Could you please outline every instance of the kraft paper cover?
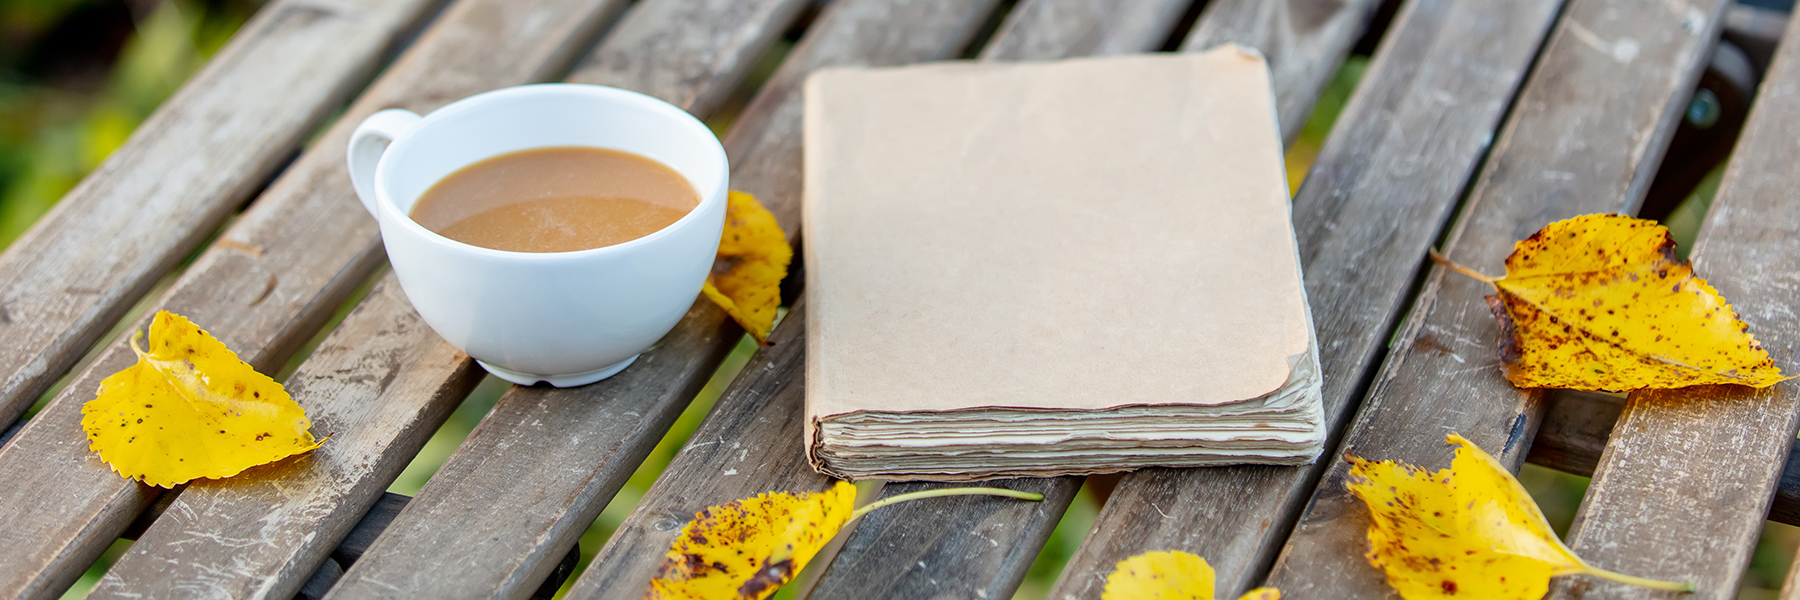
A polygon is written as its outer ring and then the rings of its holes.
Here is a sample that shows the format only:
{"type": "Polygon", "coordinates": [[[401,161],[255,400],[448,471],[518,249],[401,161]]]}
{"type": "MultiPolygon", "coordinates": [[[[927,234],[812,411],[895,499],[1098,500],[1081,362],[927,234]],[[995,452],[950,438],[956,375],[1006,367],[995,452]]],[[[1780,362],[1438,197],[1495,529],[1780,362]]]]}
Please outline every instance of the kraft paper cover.
{"type": "Polygon", "coordinates": [[[1230,45],[1199,55],[1146,55],[1021,64],[948,63],[883,69],[832,69],[813,74],[806,83],[804,232],[808,441],[819,419],[848,413],[960,411],[993,407],[1087,411],[1138,405],[1224,405],[1270,394],[1289,380],[1291,360],[1308,352],[1310,329],[1290,219],[1281,145],[1267,70],[1260,54],[1230,45]]]}

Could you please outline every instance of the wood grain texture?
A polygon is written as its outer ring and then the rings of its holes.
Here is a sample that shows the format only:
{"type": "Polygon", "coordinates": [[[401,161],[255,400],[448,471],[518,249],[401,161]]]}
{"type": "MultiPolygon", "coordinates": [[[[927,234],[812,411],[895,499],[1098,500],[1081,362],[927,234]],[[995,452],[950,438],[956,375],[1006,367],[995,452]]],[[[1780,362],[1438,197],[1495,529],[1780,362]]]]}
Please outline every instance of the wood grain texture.
{"type": "MultiPolygon", "coordinates": [[[[869,598],[917,599],[958,598],[1011,598],[1079,489],[1081,478],[1021,478],[984,481],[980,485],[1044,494],[1042,503],[984,496],[960,496],[922,500],[887,507],[864,516],[812,590],[809,600],[869,598]]],[[[880,497],[969,485],[924,482],[887,483],[880,497]]]]}
{"type": "Polygon", "coordinates": [[[1795,569],[1791,568],[1785,578],[1778,597],[1782,600],[1794,600],[1800,597],[1800,569],[1795,569]]]}
{"type": "Polygon", "coordinates": [[[442,340],[419,343],[431,330],[415,315],[393,276],[386,277],[287,382],[288,389],[313,419],[315,431],[331,438],[320,448],[295,459],[255,468],[228,480],[194,481],[111,569],[89,598],[292,598],[481,377],[479,368],[442,340]],[[398,312],[412,317],[398,323],[387,317],[398,312]]]}
{"type": "Polygon", "coordinates": [[[1006,18],[989,43],[981,50],[980,59],[995,61],[1033,60],[1040,61],[1074,57],[1119,55],[1154,51],[1169,37],[1183,13],[1192,2],[1188,0],[1144,0],[1127,2],[1083,0],[1039,0],[1020,3],[1006,18]]]}
{"type": "MultiPolygon", "coordinates": [[[[191,317],[257,369],[274,374],[382,260],[378,231],[353,194],[344,167],[344,145],[363,116],[394,105],[424,111],[475,92],[532,81],[564,70],[582,41],[621,3],[608,0],[559,0],[532,5],[482,0],[455,5],[387,71],[325,137],[295,164],[158,300],[157,307],[191,317]]],[[[0,453],[0,473],[44,484],[0,489],[0,530],[22,533],[22,541],[0,545],[0,572],[68,585],[155,495],[155,490],[121,478],[85,448],[80,409],[103,378],[135,361],[125,337],[120,337],[0,453]]],[[[185,551],[186,568],[136,572],[174,586],[197,580],[224,580],[210,569],[224,562],[240,573],[239,586],[262,586],[248,581],[285,562],[263,562],[261,572],[205,536],[214,531],[189,522],[188,540],[166,539],[185,551]]],[[[218,493],[198,491],[197,506],[213,506],[218,519],[204,523],[221,531],[250,527],[240,520],[253,509],[233,514],[218,493]]],[[[333,411],[356,398],[298,398],[309,409],[333,411]]],[[[332,548],[331,542],[288,539],[303,544],[302,555],[332,548]]],[[[251,495],[236,498],[244,507],[282,495],[251,495]]],[[[349,501],[347,520],[359,515],[358,497],[349,501]]],[[[308,516],[344,519],[319,507],[308,516]]],[[[436,335],[425,331],[414,345],[436,342],[436,335]]],[[[221,594],[253,593],[221,584],[221,594]]],[[[208,514],[189,504],[188,514],[208,514]]],[[[386,458],[404,464],[410,455],[386,458]]],[[[286,587],[286,572],[274,584],[286,587]]],[[[337,448],[358,455],[347,443],[337,448]]],[[[308,527],[291,535],[312,535],[308,527]]]]}
{"type": "MultiPolygon", "coordinates": [[[[1713,386],[1637,392],[1629,396],[1568,536],[1571,547],[1592,564],[1609,570],[1696,583],[1694,594],[1651,593],[1589,578],[1573,578],[1559,582],[1551,598],[1735,598],[1794,442],[1800,419],[1800,386],[1789,380],[1761,390],[1738,386],[1713,386]]],[[[1800,333],[1793,306],[1800,277],[1800,253],[1793,236],[1800,228],[1800,202],[1792,192],[1800,183],[1800,166],[1793,161],[1800,137],[1800,19],[1789,28],[1739,140],[1691,256],[1700,274],[1726,298],[1779,365],[1793,372],[1800,333]]]]}
{"type": "Polygon", "coordinates": [[[833,480],[814,471],[800,452],[801,424],[804,418],[804,391],[802,379],[791,376],[804,368],[804,342],[803,306],[797,306],[770,335],[775,344],[756,353],[698,428],[571,588],[566,600],[614,599],[635,600],[642,597],[681,528],[701,509],[770,491],[811,492],[831,488],[833,480]]]}
{"type": "MultiPolygon", "coordinates": [[[[189,316],[262,372],[275,373],[383,259],[378,232],[353,193],[344,169],[344,148],[351,132],[364,116],[393,105],[423,111],[490,88],[540,80],[567,69],[574,52],[621,2],[610,0],[548,0],[532,7],[504,0],[475,0],[455,5],[364,94],[330,132],[295,164],[157,302],[157,308],[189,316]]],[[[117,476],[88,450],[81,427],[81,408],[104,378],[134,361],[126,335],[112,344],[0,452],[0,475],[37,484],[0,489],[0,529],[19,539],[0,543],[0,590],[12,596],[51,595],[74,580],[158,492],[117,476]]],[[[188,523],[188,540],[154,537],[185,549],[187,569],[126,570],[182,587],[197,579],[219,582],[226,576],[208,570],[224,562],[240,573],[238,587],[218,586],[223,595],[270,593],[255,578],[274,577],[277,587],[288,585],[289,571],[267,575],[287,562],[263,562],[258,569],[237,562],[235,550],[209,538],[206,526],[241,532],[243,516],[260,510],[233,512],[221,492],[202,492],[184,511],[219,517],[204,524],[188,523]]],[[[343,513],[303,512],[310,517],[354,520],[372,499],[358,487],[343,513]]],[[[311,557],[334,544],[307,538],[311,528],[298,528],[285,540],[302,548],[285,548],[311,557]]],[[[342,410],[356,398],[298,398],[309,409],[342,410]]],[[[238,507],[282,496],[237,495],[238,507]]],[[[383,474],[387,462],[363,472],[346,472],[345,477],[383,474]]],[[[438,340],[424,331],[413,346],[438,340]]],[[[410,455],[384,458],[403,467],[410,455]]],[[[363,374],[380,381],[383,370],[363,374]]],[[[361,454],[346,442],[344,453],[361,454]]]]}
{"type": "MultiPolygon", "coordinates": [[[[1641,3],[1616,0],[1573,0],[1547,43],[1444,246],[1451,259],[1480,270],[1497,271],[1514,244],[1550,222],[1586,213],[1631,211],[1641,200],[1705,60],[1727,2],[1671,3],[1646,11],[1641,3]]],[[[1514,469],[1521,462],[1542,417],[1542,390],[1519,390],[1503,379],[1496,349],[1501,335],[1483,299],[1492,286],[1434,267],[1340,448],[1374,460],[1398,459],[1435,470],[1449,464],[1452,451],[1443,441],[1445,434],[1458,431],[1514,469]]],[[[1333,456],[1268,580],[1291,598],[1393,597],[1381,574],[1365,562],[1367,511],[1344,487],[1347,464],[1333,456]]]]}
{"type": "MultiPolygon", "coordinates": [[[[273,371],[316,330],[381,260],[373,223],[361,212],[344,174],[343,143],[361,116],[394,105],[424,110],[487,88],[531,81],[566,64],[580,29],[599,22],[564,8],[561,19],[511,32],[520,22],[498,17],[496,2],[469,2],[450,11],[348,113],[332,131],[287,172],[156,304],[194,318],[260,370],[273,371]],[[507,39],[509,55],[490,52],[507,39]]],[[[35,596],[60,592],[142,509],[156,492],[116,476],[87,450],[79,426],[79,411],[101,379],[131,363],[131,352],[119,338],[0,453],[0,474],[35,484],[0,489],[0,528],[7,536],[0,546],[0,596],[35,596]]],[[[236,86],[229,78],[215,85],[236,86]]]]}
{"type": "MultiPolygon", "coordinates": [[[[1347,105],[1293,203],[1293,211],[1306,287],[1320,347],[1328,430],[1339,432],[1380,358],[1423,259],[1471,179],[1555,17],[1559,1],[1504,3],[1424,0],[1407,5],[1389,29],[1361,86],[1347,105]]],[[[1255,466],[1192,470],[1152,469],[1125,475],[1097,519],[1094,530],[1065,569],[1051,598],[1095,598],[1117,561],[1148,550],[1180,549],[1203,556],[1216,567],[1220,592],[1228,598],[1258,585],[1325,465],[1336,462],[1330,454],[1308,468],[1255,466]]]]}
{"type": "MultiPolygon", "coordinates": [[[[1611,434],[1624,408],[1625,398],[1604,394],[1558,390],[1550,394],[1545,416],[1526,459],[1530,463],[1579,475],[1591,476],[1599,462],[1611,434]]],[[[1800,525],[1800,447],[1788,450],[1768,513],[1768,520],[1793,525],[1800,525]]]]}
{"type": "Polygon", "coordinates": [[[808,3],[795,1],[693,0],[678,2],[645,2],[631,11],[604,44],[599,45],[568,79],[572,82],[617,85],[609,82],[631,82],[634,88],[700,115],[712,114],[734,89],[720,81],[739,81],[786,24],[792,23],[808,3]]]}
{"type": "Polygon", "coordinates": [[[1527,462],[1583,476],[1592,475],[1624,404],[1624,398],[1608,394],[1570,390],[1552,390],[1545,398],[1545,415],[1526,457],[1527,462]]]}
{"type": "Polygon", "coordinates": [[[719,310],[702,297],[681,323],[627,371],[602,382],[579,388],[516,387],[507,393],[331,592],[328,598],[428,598],[451,597],[518,598],[531,593],[625,482],[716,367],[739,331],[721,326],[719,310]]]}
{"type": "Polygon", "coordinates": [[[1311,114],[1315,101],[1361,35],[1365,26],[1380,2],[1376,0],[1215,0],[1207,5],[1182,46],[1185,52],[1201,51],[1227,42],[1259,49],[1268,61],[1272,83],[1276,91],[1277,114],[1284,140],[1291,142],[1298,134],[1311,114]]]}
{"type": "MultiPolygon", "coordinates": [[[[567,598],[640,598],[681,526],[699,509],[772,490],[809,491],[827,488],[832,481],[811,470],[799,446],[804,407],[802,374],[804,305],[796,305],[772,335],[776,345],[759,352],[718,401],[711,413],[576,583],[567,598]]],[[[793,236],[797,234],[801,180],[802,81],[811,71],[830,66],[902,64],[950,57],[964,46],[995,3],[945,2],[914,3],[858,0],[834,4],[823,13],[794,52],[741,117],[725,143],[734,163],[734,187],[758,194],[793,236]]]]}
{"type": "MultiPolygon", "coordinates": [[[[674,330],[624,372],[604,382],[576,389],[516,388],[509,392],[399,517],[390,533],[379,538],[332,591],[333,598],[468,596],[517,597],[531,592],[567,551],[652,448],[742,334],[710,301],[700,300],[674,330]],[[519,500],[495,516],[496,496],[519,500]]],[[[762,53],[798,13],[792,0],[764,1],[757,7],[683,1],[689,8],[670,8],[640,3],[573,79],[624,87],[678,100],[713,97],[736,86],[747,61],[762,53]],[[666,51],[670,47],[686,49],[687,60],[636,60],[642,71],[595,67],[608,57],[666,51]],[[653,15],[685,15],[673,20],[642,18],[638,10],[653,15]],[[731,10],[696,11],[709,6],[731,10]],[[736,53],[750,58],[721,58],[736,53]]]]}
{"type": "Polygon", "coordinates": [[[799,236],[802,162],[801,124],[804,107],[800,90],[807,75],[820,68],[844,66],[885,66],[952,58],[962,51],[995,7],[995,0],[901,2],[893,0],[852,0],[833,4],[810,28],[805,38],[745,109],[725,138],[725,147],[732,166],[732,188],[752,193],[774,214],[792,240],[799,236]]]}
{"type": "MultiPolygon", "coordinates": [[[[0,421],[0,426],[12,424],[158,281],[211,234],[291,157],[305,136],[359,87],[398,38],[444,0],[291,0],[272,3],[246,24],[220,52],[136,130],[127,141],[0,257],[0,421]]],[[[0,575],[0,590],[17,590],[15,579],[0,575]]]]}

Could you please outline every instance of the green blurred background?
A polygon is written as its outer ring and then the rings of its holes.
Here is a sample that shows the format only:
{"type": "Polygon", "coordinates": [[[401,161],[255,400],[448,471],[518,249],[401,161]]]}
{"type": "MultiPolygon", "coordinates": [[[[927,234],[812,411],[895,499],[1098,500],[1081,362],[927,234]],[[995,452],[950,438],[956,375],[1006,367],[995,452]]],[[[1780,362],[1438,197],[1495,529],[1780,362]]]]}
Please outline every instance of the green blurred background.
{"type": "MultiPolygon", "coordinates": [[[[90,171],[97,167],[157,106],[203,65],[260,6],[256,0],[0,0],[0,245],[10,244],[90,171]]],[[[736,350],[676,425],[581,539],[583,565],[616,528],[705,415],[720,392],[747,360],[755,346],[744,342],[736,350]]],[[[507,388],[503,382],[490,378],[460,407],[389,490],[414,495],[507,388]]],[[[1367,65],[1366,57],[1351,57],[1323,95],[1310,122],[1286,156],[1291,187],[1297,189],[1325,137],[1367,65]]],[[[1042,599],[1090,527],[1099,508],[1096,498],[1084,489],[1051,538],[1016,598],[1042,599]]],[[[1800,539],[1794,527],[1770,523],[1757,550],[1740,599],[1774,598],[1800,539]]],[[[1566,531],[1585,490],[1588,479],[1527,465],[1520,476],[1560,532],[1566,531]]],[[[1717,173],[1667,220],[1680,241],[1691,241],[1717,183],[1717,173]]],[[[129,542],[120,541],[64,597],[81,598],[129,542]]],[[[778,48],[759,65],[752,77],[767,77],[784,53],[778,48]]],[[[734,112],[729,106],[711,125],[723,132],[734,112]]]]}

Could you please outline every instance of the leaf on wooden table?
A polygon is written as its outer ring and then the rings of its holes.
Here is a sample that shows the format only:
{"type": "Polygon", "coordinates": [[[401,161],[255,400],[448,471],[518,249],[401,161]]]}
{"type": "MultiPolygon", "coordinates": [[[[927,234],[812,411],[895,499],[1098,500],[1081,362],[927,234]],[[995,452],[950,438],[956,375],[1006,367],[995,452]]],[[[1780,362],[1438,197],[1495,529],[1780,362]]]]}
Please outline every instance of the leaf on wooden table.
{"type": "Polygon", "coordinates": [[[668,553],[645,598],[712,600],[736,598],[758,600],[770,596],[795,576],[853,515],[856,492],[854,485],[839,481],[831,490],[797,495],[777,491],[703,510],[686,525],[668,553]]]}
{"type": "Polygon", "coordinates": [[[155,316],[149,330],[148,350],[139,349],[140,331],[130,341],[139,362],[102,380],[97,397],[84,405],[82,423],[92,449],[120,475],[167,488],[201,477],[218,478],[233,476],[250,467],[272,462],[319,447],[305,412],[276,381],[256,371],[223,344],[181,316],[162,311],[155,316]]]}
{"type": "Polygon", "coordinates": [[[1740,384],[1763,388],[1785,379],[1724,298],[1674,253],[1675,245],[1666,228],[1652,221],[1617,215],[1586,215],[1552,223],[1517,245],[1506,262],[1506,277],[1492,278],[1433,255],[1454,270],[1495,285],[1498,292],[1487,299],[1507,338],[1501,349],[1508,379],[1517,386],[1617,391],[1713,384],[1740,384]]]}
{"type": "Polygon", "coordinates": [[[1347,483],[1348,490],[1363,501],[1370,511],[1368,562],[1385,572],[1389,583],[1406,600],[1474,598],[1501,600],[1537,600],[1545,594],[1552,576],[1583,573],[1622,583],[1664,590],[1691,591],[1692,585],[1633,577],[1595,568],[1581,560],[1557,538],[1536,504],[1508,470],[1468,440],[1452,432],[1446,441],[1458,445],[1450,468],[1433,472],[1395,461],[1372,462],[1346,454],[1352,466],[1347,483]]]}
{"type": "MultiPolygon", "coordinates": [[[[1215,571],[1202,557],[1182,551],[1153,551],[1134,556],[1118,563],[1108,578],[1102,596],[1102,600],[1214,600],[1215,571]]],[[[1248,591],[1238,600],[1280,600],[1280,591],[1265,587],[1248,591]]]]}
{"type": "Polygon", "coordinates": [[[935,489],[896,495],[855,509],[856,490],[854,485],[839,481],[828,491],[795,495],[778,491],[704,509],[681,530],[645,596],[648,600],[758,600],[769,597],[793,578],[846,523],[881,507],[927,498],[961,495],[991,495],[1041,501],[1042,494],[1003,489],[975,487],[935,489]]]}
{"type": "Polygon", "coordinates": [[[767,337],[772,327],[780,301],[780,283],[785,277],[792,255],[792,249],[775,218],[751,194],[731,190],[716,264],[703,289],[704,293],[722,308],[762,345],[769,345],[767,337]]]}
{"type": "Polygon", "coordinates": [[[1216,573],[1204,559],[1196,555],[1180,551],[1153,551],[1134,556],[1118,563],[1108,578],[1101,600],[1213,600],[1216,573]]]}

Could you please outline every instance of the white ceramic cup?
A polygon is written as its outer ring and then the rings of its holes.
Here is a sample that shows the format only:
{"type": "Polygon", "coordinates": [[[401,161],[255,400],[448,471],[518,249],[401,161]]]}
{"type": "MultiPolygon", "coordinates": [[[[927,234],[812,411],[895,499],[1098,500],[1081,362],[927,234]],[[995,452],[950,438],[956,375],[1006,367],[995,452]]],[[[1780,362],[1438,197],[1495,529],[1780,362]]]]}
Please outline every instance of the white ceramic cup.
{"type": "Polygon", "coordinates": [[[716,137],[697,119],[670,104],[642,94],[603,86],[546,83],[502,89],[456,101],[425,116],[394,108],[371,115],[351,135],[348,152],[349,173],[357,195],[378,221],[391,266],[411,304],[435,331],[499,378],[527,386],[542,380],[560,388],[591,383],[617,374],[675,326],[697,297],[714,260],[724,219],[728,181],[727,157],[716,137]],[[455,241],[428,230],[408,217],[412,206],[431,185],[465,166],[500,154],[554,146],[589,146],[632,152],[666,164],[689,180],[701,199],[697,207],[676,222],[645,237],[610,246],[572,252],[529,253],[494,250],[455,241]]]}

